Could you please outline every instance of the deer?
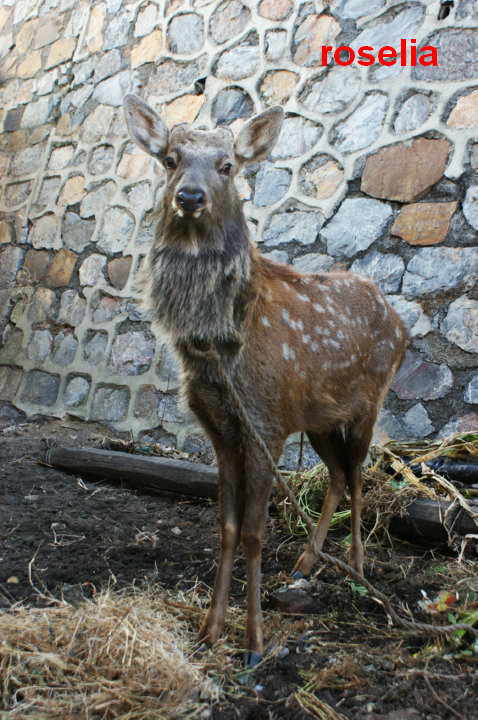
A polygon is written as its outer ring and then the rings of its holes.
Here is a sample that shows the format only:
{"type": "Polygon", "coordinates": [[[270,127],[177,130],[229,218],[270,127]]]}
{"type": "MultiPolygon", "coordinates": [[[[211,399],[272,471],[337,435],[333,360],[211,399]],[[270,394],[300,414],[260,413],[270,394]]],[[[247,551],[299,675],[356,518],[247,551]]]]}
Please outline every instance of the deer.
{"type": "Polygon", "coordinates": [[[291,575],[296,578],[309,576],[324,543],[333,514],[346,488],[350,495],[351,519],[350,566],[363,576],[364,551],[361,538],[362,472],[377,415],[405,352],[406,334],[400,318],[371,279],[345,271],[306,273],[262,256],[250,236],[243,207],[234,180],[246,163],[262,161],[275,146],[285,115],[280,105],[271,107],[249,119],[235,136],[227,125],[208,130],[181,123],[170,128],[145,101],[129,93],[124,100],[124,113],[131,140],[165,167],[165,188],[157,208],[158,222],[146,263],[143,300],[181,363],[181,394],[212,443],[217,460],[219,489],[220,551],[210,605],[199,632],[199,644],[208,648],[217,641],[224,627],[234,560],[240,543],[245,557],[247,597],[244,665],[255,666],[264,656],[264,633],[261,606],[261,550],[273,477],[262,453],[245,428],[216,367],[207,358],[206,350],[214,348],[251,422],[277,464],[288,435],[302,430],[329,471],[329,485],[319,520],[291,575]]]}

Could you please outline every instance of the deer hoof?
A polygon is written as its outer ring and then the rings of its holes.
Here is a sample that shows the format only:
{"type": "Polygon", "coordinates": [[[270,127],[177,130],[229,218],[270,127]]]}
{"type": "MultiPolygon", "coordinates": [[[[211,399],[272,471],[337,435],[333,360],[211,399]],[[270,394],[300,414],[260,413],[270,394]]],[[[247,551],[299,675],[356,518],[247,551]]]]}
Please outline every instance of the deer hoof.
{"type": "Polygon", "coordinates": [[[299,580],[304,578],[305,577],[303,573],[299,570],[293,570],[290,574],[291,578],[292,578],[295,580],[299,580]]]}
{"type": "Polygon", "coordinates": [[[255,667],[261,662],[263,658],[262,654],[251,650],[245,650],[244,656],[243,663],[245,667],[255,667]]]}

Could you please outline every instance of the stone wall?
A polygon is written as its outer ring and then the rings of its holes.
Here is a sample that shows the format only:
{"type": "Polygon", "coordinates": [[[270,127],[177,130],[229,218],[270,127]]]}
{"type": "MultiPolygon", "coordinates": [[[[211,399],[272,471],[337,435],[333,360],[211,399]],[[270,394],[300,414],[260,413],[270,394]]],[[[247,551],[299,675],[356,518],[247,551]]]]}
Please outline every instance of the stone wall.
{"type": "Polygon", "coordinates": [[[124,92],[135,91],[161,111],[170,124],[185,120],[212,127],[219,123],[237,128],[252,114],[272,104],[282,104],[287,115],[278,144],[267,162],[247,168],[238,182],[251,228],[263,253],[302,269],[348,268],[372,276],[404,318],[411,334],[410,348],[381,415],[380,428],[394,437],[424,436],[478,426],[478,306],[477,283],[478,257],[478,10],[475,0],[398,2],[391,0],[331,0],[327,2],[174,0],[170,2],[114,0],[3,0],[0,10],[1,100],[0,317],[3,342],[0,351],[0,396],[28,413],[74,414],[110,422],[120,429],[169,437],[187,450],[201,446],[202,439],[177,400],[178,377],[173,357],[134,306],[133,280],[154,230],[153,213],[165,179],[161,168],[128,141],[121,105],[124,92]],[[438,66],[321,64],[321,45],[394,46],[413,38],[418,48],[430,44],[438,50],[438,66]]]}

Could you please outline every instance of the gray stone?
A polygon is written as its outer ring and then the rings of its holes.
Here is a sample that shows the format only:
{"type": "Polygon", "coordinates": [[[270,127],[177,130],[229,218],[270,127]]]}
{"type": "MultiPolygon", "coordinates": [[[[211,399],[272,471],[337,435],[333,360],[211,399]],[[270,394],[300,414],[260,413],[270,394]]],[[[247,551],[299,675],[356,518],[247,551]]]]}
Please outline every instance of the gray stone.
{"type": "Polygon", "coordinates": [[[5,117],[3,124],[3,128],[4,132],[11,132],[18,129],[20,127],[23,115],[25,109],[25,105],[20,105],[17,107],[13,108],[8,111],[5,117]]]}
{"type": "Polygon", "coordinates": [[[61,296],[60,306],[58,314],[58,324],[64,323],[73,327],[80,325],[83,319],[85,311],[86,303],[84,299],[79,297],[75,290],[70,289],[63,292],[61,296]]]}
{"type": "Polygon", "coordinates": [[[156,413],[159,405],[159,394],[156,388],[152,385],[142,385],[137,393],[134,408],[134,416],[141,418],[150,418],[155,411],[156,413]]]}
{"type": "Polygon", "coordinates": [[[169,346],[165,344],[161,344],[157,351],[158,363],[156,372],[157,374],[157,384],[160,389],[167,392],[178,387],[180,378],[179,371],[179,365],[177,360],[169,346]]]}
{"type": "Polygon", "coordinates": [[[408,430],[402,422],[389,410],[382,408],[379,412],[373,435],[373,442],[379,442],[381,445],[391,439],[396,440],[407,440],[411,438],[408,430]]]}
{"type": "Polygon", "coordinates": [[[98,146],[91,151],[88,160],[88,171],[94,175],[101,175],[111,168],[114,158],[114,148],[110,145],[104,144],[98,146]]]}
{"type": "Polygon", "coordinates": [[[478,230],[478,185],[473,185],[468,188],[463,205],[463,213],[468,223],[476,230],[478,230]]]}
{"type": "Polygon", "coordinates": [[[38,169],[40,165],[44,149],[44,144],[38,144],[25,148],[14,155],[11,161],[10,168],[10,174],[16,176],[35,173],[38,169]]]}
{"type": "Polygon", "coordinates": [[[82,108],[92,94],[94,90],[94,85],[87,85],[69,93],[63,98],[60,105],[60,109],[61,113],[66,113],[72,104],[76,108],[82,108]]]}
{"type": "Polygon", "coordinates": [[[471,19],[478,20],[478,7],[475,0],[459,0],[459,2],[456,11],[456,17],[462,19],[471,19]]]}
{"type": "Polygon", "coordinates": [[[478,271],[478,248],[427,247],[417,250],[407,267],[403,281],[402,293],[406,296],[414,296],[443,291],[447,291],[452,288],[473,286],[476,282],[476,278],[478,271]]]}
{"type": "Polygon", "coordinates": [[[47,166],[49,170],[59,170],[64,168],[71,164],[75,150],[74,145],[70,144],[54,147],[53,148],[47,166]]]}
{"type": "Polygon", "coordinates": [[[149,34],[156,25],[157,9],[155,5],[151,3],[139,11],[136,21],[134,33],[135,37],[143,37],[149,34]]]}
{"type": "Polygon", "coordinates": [[[331,136],[335,138],[332,143],[342,152],[347,153],[356,152],[369,146],[377,140],[381,132],[388,104],[387,96],[379,92],[368,94],[356,109],[344,120],[336,124],[331,132],[331,136]]]}
{"type": "Polygon", "coordinates": [[[90,383],[84,376],[75,376],[68,381],[65,389],[63,398],[64,402],[67,407],[76,407],[82,405],[86,400],[88,396],[90,388],[90,383]]]}
{"type": "Polygon", "coordinates": [[[121,69],[121,52],[117,49],[111,51],[99,56],[95,64],[94,73],[94,81],[98,82],[115,74],[121,69]]]}
{"type": "Polygon", "coordinates": [[[19,355],[22,351],[23,340],[24,334],[22,330],[18,328],[13,328],[10,333],[5,332],[0,347],[0,363],[15,364],[19,355]]]}
{"type": "Polygon", "coordinates": [[[171,93],[178,93],[185,90],[194,83],[197,78],[204,75],[207,56],[204,56],[195,61],[187,63],[168,59],[158,63],[155,71],[150,78],[148,85],[152,95],[168,95],[171,93]]]}
{"type": "Polygon", "coordinates": [[[83,262],[79,270],[80,285],[95,286],[103,277],[102,270],[105,265],[107,258],[102,255],[94,253],[86,258],[83,262]]]}
{"type": "Polygon", "coordinates": [[[371,251],[361,259],[354,261],[350,269],[352,271],[371,278],[384,293],[393,293],[399,290],[401,280],[405,269],[405,265],[403,259],[398,255],[388,253],[384,254],[377,251],[371,251]]]}
{"type": "Polygon", "coordinates": [[[329,270],[335,262],[333,258],[326,254],[318,253],[309,253],[296,257],[293,261],[293,266],[299,271],[308,273],[315,272],[324,272],[329,270]]]}
{"type": "Polygon", "coordinates": [[[478,28],[469,29],[459,28],[448,28],[434,33],[423,41],[422,45],[431,45],[437,49],[438,62],[436,67],[431,65],[426,66],[418,65],[412,70],[412,76],[420,80],[441,82],[471,80],[476,80],[476,68],[478,64],[478,28]]]}
{"type": "Polygon", "coordinates": [[[0,368],[0,400],[5,400],[9,402],[12,402],[20,385],[22,377],[22,372],[20,368],[12,368],[5,366],[0,368]]]}
{"type": "Polygon", "coordinates": [[[106,333],[102,332],[94,332],[89,338],[83,348],[83,356],[90,364],[95,365],[99,364],[104,358],[108,337],[106,333]]]}
{"type": "Polygon", "coordinates": [[[256,206],[266,206],[279,201],[284,196],[288,189],[291,181],[291,174],[288,170],[277,168],[270,163],[262,163],[260,168],[256,176],[255,188],[253,201],[256,206]]]}
{"type": "Polygon", "coordinates": [[[130,88],[132,76],[131,71],[124,71],[104,80],[96,85],[92,98],[96,100],[100,103],[117,107],[122,106],[124,97],[130,88]]]}
{"type": "Polygon", "coordinates": [[[400,295],[389,295],[387,299],[390,304],[401,317],[410,337],[422,337],[429,333],[432,329],[432,324],[430,320],[424,312],[421,306],[418,302],[407,300],[400,295]]]}
{"type": "Polygon", "coordinates": [[[405,413],[403,420],[406,426],[415,438],[420,438],[425,437],[435,431],[435,429],[425,408],[421,403],[417,403],[405,413]]]}
{"type": "Polygon", "coordinates": [[[94,323],[100,323],[107,322],[116,316],[121,313],[121,302],[114,298],[108,296],[104,296],[99,300],[98,304],[93,313],[92,319],[94,323]]]}
{"type": "Polygon", "coordinates": [[[146,209],[150,208],[151,200],[151,183],[148,181],[143,181],[131,185],[123,189],[123,192],[129,203],[135,207],[146,209]]]}
{"type": "Polygon", "coordinates": [[[56,201],[61,182],[61,177],[57,176],[53,177],[47,178],[43,181],[39,195],[37,199],[36,204],[38,207],[45,206],[56,201]]]}
{"type": "Polygon", "coordinates": [[[39,126],[45,124],[48,120],[52,112],[54,103],[51,95],[40,97],[37,101],[28,103],[25,108],[21,122],[21,128],[29,128],[39,126]]]}
{"type": "Polygon", "coordinates": [[[454,384],[454,378],[452,372],[444,362],[440,365],[426,361],[422,354],[411,351],[407,351],[404,359],[392,383],[391,387],[400,399],[417,399],[432,400],[442,398],[449,393],[454,384]]]}
{"type": "Polygon", "coordinates": [[[408,132],[417,128],[425,122],[431,112],[432,104],[429,97],[421,93],[417,93],[408,98],[402,105],[394,123],[394,131],[398,134],[408,132]]]}
{"type": "Polygon", "coordinates": [[[124,387],[106,386],[99,386],[96,391],[93,401],[91,412],[91,418],[95,420],[100,420],[108,422],[117,422],[123,419],[126,415],[128,411],[129,401],[129,389],[124,387]]]}
{"type": "Polygon", "coordinates": [[[478,300],[474,300],[466,297],[461,297],[452,302],[449,307],[447,314],[441,324],[441,330],[446,336],[448,340],[467,352],[478,353],[478,300]]]}
{"type": "Polygon", "coordinates": [[[107,28],[105,33],[104,50],[108,51],[109,50],[126,45],[131,25],[129,15],[127,12],[123,12],[114,16],[107,28]]]}
{"type": "Polygon", "coordinates": [[[251,15],[250,11],[243,3],[238,0],[226,0],[216,8],[211,17],[209,27],[209,32],[213,40],[217,44],[221,44],[239,34],[245,28],[249,21],[251,15]]]}
{"type": "Polygon", "coordinates": [[[272,159],[283,158],[298,157],[311,149],[322,135],[323,131],[322,127],[311,121],[301,117],[288,117],[284,121],[279,137],[272,153],[272,159]]]}
{"type": "Polygon", "coordinates": [[[213,103],[212,110],[212,116],[216,125],[228,125],[238,118],[249,118],[253,114],[254,108],[252,100],[246,91],[236,88],[225,88],[218,93],[213,103]]]}
{"type": "Polygon", "coordinates": [[[380,23],[374,22],[369,24],[353,41],[350,45],[355,52],[360,46],[371,46],[374,48],[379,48],[385,46],[391,46],[400,51],[400,40],[415,38],[416,32],[423,22],[425,15],[424,8],[420,5],[415,5],[409,8],[404,7],[397,13],[391,11],[382,17],[388,20],[380,23]]]}
{"type": "Polygon", "coordinates": [[[308,245],[313,243],[317,240],[317,235],[324,221],[323,217],[318,211],[313,212],[298,210],[294,210],[289,212],[276,212],[271,218],[263,234],[263,241],[265,246],[274,246],[290,242],[297,242],[303,245],[308,245]]]}
{"type": "Polygon", "coordinates": [[[36,289],[28,311],[28,317],[33,323],[38,322],[42,322],[47,319],[56,319],[57,303],[55,292],[50,289],[41,287],[36,289]]]}
{"type": "Polygon", "coordinates": [[[22,403],[46,407],[51,407],[55,402],[57,398],[60,381],[61,377],[37,370],[33,370],[28,373],[25,384],[21,393],[20,400],[22,403]]]}
{"type": "Polygon", "coordinates": [[[53,348],[52,360],[57,364],[64,367],[72,363],[75,357],[78,344],[76,337],[71,333],[61,331],[55,338],[53,348]]]}
{"type": "Polygon", "coordinates": [[[28,358],[37,362],[42,363],[51,352],[53,339],[50,330],[39,330],[33,332],[32,337],[27,347],[26,353],[28,358]]]}
{"type": "Polygon", "coordinates": [[[380,83],[389,82],[399,77],[406,69],[398,63],[391,66],[384,66],[380,64],[372,66],[369,70],[369,81],[372,83],[380,83]]]}
{"type": "Polygon", "coordinates": [[[277,61],[283,56],[287,49],[287,32],[283,30],[273,30],[271,31],[267,31],[265,37],[265,50],[267,59],[271,61],[277,61]]]}
{"type": "Polygon", "coordinates": [[[478,432],[478,414],[473,412],[462,416],[455,416],[439,431],[438,436],[442,438],[446,438],[457,433],[461,434],[468,433],[474,433],[478,432]]]}
{"type": "Polygon", "coordinates": [[[249,77],[255,73],[259,66],[260,62],[260,53],[259,46],[255,44],[244,43],[222,53],[218,60],[215,73],[217,77],[232,80],[236,80],[249,77]]]}
{"type": "Polygon", "coordinates": [[[135,224],[134,216],[129,211],[122,207],[116,206],[107,209],[104,215],[102,226],[99,232],[97,244],[98,248],[108,253],[114,253],[123,251],[126,247],[131,237],[134,230],[135,224]]]}
{"type": "Polygon", "coordinates": [[[464,402],[471,404],[478,404],[478,373],[470,381],[467,385],[465,390],[464,397],[464,402]]]}
{"type": "Polygon", "coordinates": [[[288,263],[289,259],[289,255],[286,251],[276,250],[272,250],[271,252],[265,253],[261,253],[263,257],[281,263],[288,263]]]}
{"type": "Polygon", "coordinates": [[[116,192],[116,182],[109,180],[102,184],[91,189],[85,196],[81,202],[80,207],[80,215],[84,218],[90,218],[106,208],[109,201],[116,192]]]}
{"type": "Polygon", "coordinates": [[[90,243],[97,223],[94,219],[81,219],[76,213],[68,212],[64,216],[62,228],[62,237],[66,247],[80,254],[90,243]]]}
{"type": "Polygon", "coordinates": [[[167,29],[167,41],[169,50],[174,54],[188,55],[197,53],[202,49],[204,42],[204,34],[203,21],[201,17],[194,13],[185,13],[174,16],[170,22],[167,29]]]}
{"type": "Polygon", "coordinates": [[[384,8],[386,4],[386,0],[333,0],[329,7],[335,16],[346,19],[352,19],[356,20],[365,16],[373,14],[384,8]]]}
{"type": "Polygon", "coordinates": [[[83,85],[93,76],[97,59],[96,55],[93,57],[89,58],[83,62],[74,64],[72,69],[73,77],[72,87],[83,85]]]}
{"type": "Polygon", "coordinates": [[[154,338],[144,332],[138,332],[134,331],[117,335],[112,346],[108,366],[109,373],[116,375],[136,375],[141,374],[147,371],[151,365],[152,360],[154,356],[155,342],[154,338]]]}
{"type": "Polygon", "coordinates": [[[177,395],[167,394],[162,396],[158,407],[157,414],[158,419],[161,425],[164,423],[183,424],[192,419],[190,413],[184,411],[180,404],[179,398],[177,395]]]}
{"type": "Polygon", "coordinates": [[[15,280],[16,276],[22,265],[25,252],[25,250],[17,246],[7,245],[0,253],[0,286],[8,286],[15,280]]]}
{"type": "Polygon", "coordinates": [[[350,67],[333,67],[307,84],[305,90],[301,95],[300,100],[307,109],[313,112],[324,114],[341,112],[354,100],[361,88],[361,77],[358,69],[350,67]]]}
{"type": "Polygon", "coordinates": [[[374,199],[362,198],[349,198],[344,201],[335,215],[320,233],[327,240],[327,250],[330,255],[351,257],[367,248],[376,240],[382,236],[392,215],[392,209],[385,203],[374,199]]]}
{"type": "Polygon", "coordinates": [[[3,204],[8,208],[13,208],[22,205],[28,199],[32,189],[32,181],[21,182],[8,184],[5,189],[4,196],[4,200],[3,204]]]}

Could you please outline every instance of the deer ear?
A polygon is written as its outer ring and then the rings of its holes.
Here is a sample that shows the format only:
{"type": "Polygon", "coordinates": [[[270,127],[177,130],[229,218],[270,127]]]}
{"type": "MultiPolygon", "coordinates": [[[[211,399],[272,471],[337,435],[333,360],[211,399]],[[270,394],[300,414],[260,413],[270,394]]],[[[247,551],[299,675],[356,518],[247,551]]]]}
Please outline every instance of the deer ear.
{"type": "Polygon", "coordinates": [[[142,100],[138,97],[132,94],[128,94],[124,99],[124,110],[127,127],[133,141],[142,149],[155,158],[163,159],[168,143],[169,130],[158,115],[142,100]]]}
{"type": "Polygon", "coordinates": [[[262,113],[252,118],[241,130],[235,141],[235,152],[236,158],[239,163],[243,163],[256,160],[260,160],[266,157],[275,145],[282,126],[284,115],[283,109],[279,106],[273,106],[262,113]]]}

